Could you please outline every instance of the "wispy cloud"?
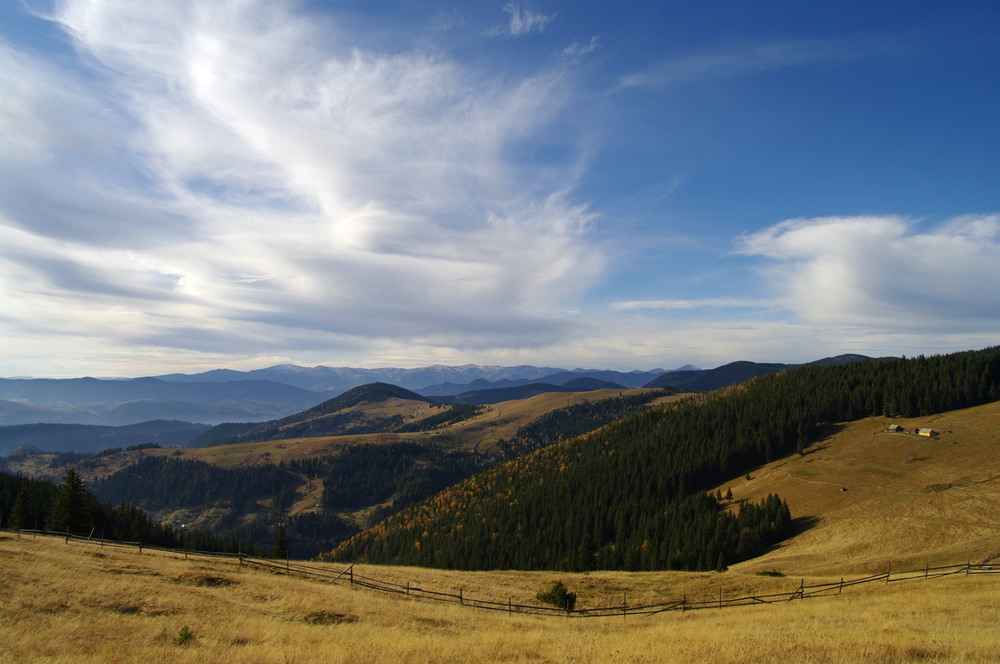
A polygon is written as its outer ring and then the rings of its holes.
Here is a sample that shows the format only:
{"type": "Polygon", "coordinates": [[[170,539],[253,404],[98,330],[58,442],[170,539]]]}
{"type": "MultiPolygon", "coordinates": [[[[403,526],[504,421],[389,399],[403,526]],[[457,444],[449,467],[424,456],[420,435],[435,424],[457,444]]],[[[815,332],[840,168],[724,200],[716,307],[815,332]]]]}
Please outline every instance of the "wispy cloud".
{"type": "Polygon", "coordinates": [[[599,48],[600,44],[600,40],[599,36],[595,35],[587,43],[582,43],[575,41],[568,46],[564,48],[562,54],[567,57],[578,57],[589,54],[599,48]]]}
{"type": "Polygon", "coordinates": [[[495,29],[490,33],[495,36],[506,35],[513,37],[518,37],[535,32],[543,32],[546,26],[556,18],[556,14],[543,14],[528,8],[520,3],[509,2],[503,6],[503,10],[510,15],[508,24],[502,28],[495,29]]]}
{"type": "Polygon", "coordinates": [[[729,46],[696,54],[658,62],[645,69],[625,75],[620,79],[620,87],[637,87],[657,89],[699,80],[724,78],[752,74],[760,74],[814,63],[854,61],[874,53],[895,49],[894,45],[886,39],[866,36],[852,39],[801,39],[736,47],[729,46]]]}
{"type": "MultiPolygon", "coordinates": [[[[442,54],[369,50],[358,34],[264,2],[135,4],[82,0],[63,3],[54,19],[73,37],[80,68],[54,68],[0,45],[0,77],[13,77],[21,91],[1,106],[0,233],[6,267],[0,274],[6,298],[2,324],[11,335],[20,324],[110,338],[114,344],[257,353],[373,345],[376,340],[475,347],[542,342],[569,326],[558,303],[579,293],[601,272],[600,252],[587,238],[593,214],[572,198],[573,168],[535,173],[510,160],[511,148],[536,136],[568,109],[569,92],[559,72],[542,70],[515,78],[466,67],[442,54]],[[46,306],[59,315],[38,315],[46,306]]],[[[541,30],[550,19],[510,5],[512,31],[541,30]]]]}
{"type": "Polygon", "coordinates": [[[704,309],[753,309],[768,308],[774,306],[772,301],[747,298],[730,298],[674,299],[638,300],[617,302],[612,305],[613,309],[619,311],[660,310],[673,310],[678,311],[704,309]]]}

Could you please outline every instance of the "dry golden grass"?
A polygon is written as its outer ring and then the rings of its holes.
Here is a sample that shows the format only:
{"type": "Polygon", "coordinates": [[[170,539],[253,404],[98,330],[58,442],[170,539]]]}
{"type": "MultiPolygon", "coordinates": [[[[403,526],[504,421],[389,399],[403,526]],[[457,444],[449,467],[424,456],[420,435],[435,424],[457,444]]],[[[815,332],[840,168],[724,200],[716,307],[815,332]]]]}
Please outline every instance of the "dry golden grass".
{"type": "Polygon", "coordinates": [[[735,567],[746,572],[777,568],[787,574],[865,574],[885,571],[890,564],[895,568],[989,560],[1000,556],[1000,531],[997,520],[1000,504],[1000,402],[914,420],[867,419],[845,425],[808,449],[804,456],[793,455],[752,472],[750,481],[740,478],[719,487],[723,493],[731,487],[735,501],[746,498],[754,501],[775,492],[787,500],[793,515],[812,526],[765,556],[735,567]],[[934,428],[941,434],[934,438],[885,431],[890,423],[934,428]]]}
{"type": "MultiPolygon", "coordinates": [[[[1000,656],[997,625],[1000,577],[982,576],[861,586],[842,595],[754,607],[591,619],[510,615],[386,594],[240,567],[228,561],[185,560],[177,556],[68,544],[49,538],[29,539],[0,533],[0,617],[0,663],[27,662],[352,662],[743,662],[752,661],[837,662],[996,661],[1000,656]],[[186,643],[177,643],[185,627],[194,637],[186,643]]],[[[466,595],[527,602],[552,579],[561,579],[586,602],[617,601],[624,587],[636,603],[668,592],[749,588],[791,589],[798,581],[736,574],[646,574],[452,573],[429,570],[366,567],[357,572],[452,591],[459,583],[466,595]]]]}

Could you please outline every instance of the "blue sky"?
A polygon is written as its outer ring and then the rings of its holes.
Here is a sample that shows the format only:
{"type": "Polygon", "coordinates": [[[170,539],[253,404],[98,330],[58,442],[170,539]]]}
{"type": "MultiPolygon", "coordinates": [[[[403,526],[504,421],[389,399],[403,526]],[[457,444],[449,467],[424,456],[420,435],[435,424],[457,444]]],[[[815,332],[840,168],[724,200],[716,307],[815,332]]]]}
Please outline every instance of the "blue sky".
{"type": "Polygon", "coordinates": [[[0,4],[0,376],[138,375],[226,367],[245,370],[280,363],[411,367],[439,363],[521,364],[626,369],[718,365],[738,359],[796,362],[849,352],[879,356],[947,352],[1000,343],[1000,4],[993,2],[266,2],[29,2],[0,4]]]}

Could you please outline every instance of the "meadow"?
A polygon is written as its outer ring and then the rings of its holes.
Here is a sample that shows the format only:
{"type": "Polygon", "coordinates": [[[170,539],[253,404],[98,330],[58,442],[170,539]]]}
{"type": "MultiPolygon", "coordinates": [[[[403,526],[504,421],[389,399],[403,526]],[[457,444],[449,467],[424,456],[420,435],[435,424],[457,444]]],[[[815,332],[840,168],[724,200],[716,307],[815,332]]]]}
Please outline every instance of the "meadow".
{"type": "MultiPolygon", "coordinates": [[[[641,616],[582,618],[512,615],[382,593],[240,566],[235,561],[187,560],[175,554],[105,548],[48,538],[1,534],[0,557],[5,572],[1,584],[0,662],[201,662],[205,661],[276,662],[719,662],[774,661],[829,662],[996,661],[1000,656],[998,577],[977,575],[860,586],[841,595],[757,606],[641,616]]],[[[556,577],[580,594],[581,601],[602,602],[628,588],[630,603],[685,592],[691,595],[793,589],[800,580],[739,573],[610,573],[568,574],[508,572],[466,573],[400,568],[359,568],[358,573],[409,580],[423,586],[453,589],[459,583],[470,597],[511,596],[525,602],[556,577]]]]}

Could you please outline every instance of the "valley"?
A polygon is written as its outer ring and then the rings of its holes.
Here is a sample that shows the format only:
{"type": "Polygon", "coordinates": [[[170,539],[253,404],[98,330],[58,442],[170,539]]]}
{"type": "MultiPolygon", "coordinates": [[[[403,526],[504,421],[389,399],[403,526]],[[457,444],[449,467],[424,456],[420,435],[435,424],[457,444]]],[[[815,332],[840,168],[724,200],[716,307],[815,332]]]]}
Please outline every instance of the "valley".
{"type": "Polygon", "coordinates": [[[286,519],[297,552],[311,556],[333,547],[328,541],[369,525],[389,511],[414,502],[504,457],[498,446],[523,428],[559,413],[585,432],[630,409],[654,407],[684,397],[671,389],[605,389],[574,393],[547,393],[528,398],[475,407],[464,407],[438,403],[399,388],[378,383],[357,388],[306,411],[277,421],[242,425],[221,425],[208,430],[195,441],[214,435],[207,446],[163,448],[147,444],[123,450],[107,450],[96,454],[34,453],[11,455],[2,460],[5,471],[55,481],[73,466],[101,500],[136,502],[155,519],[177,528],[195,528],[231,535],[262,551],[269,550],[276,523],[286,519]],[[366,450],[373,451],[360,469],[356,466],[340,481],[338,495],[364,485],[368,498],[353,499],[350,506],[342,504],[327,490],[328,478],[341,459],[355,458],[366,450]],[[405,448],[410,460],[388,477],[372,479],[371,474],[405,448]],[[622,403],[623,410],[596,416],[580,414],[579,409],[605,403],[622,403]],[[257,441],[219,444],[219,436],[257,441]],[[178,500],[177,491],[182,485],[188,498],[178,500]],[[363,430],[371,433],[337,433],[347,430],[363,430]],[[271,438],[294,431],[299,436],[271,438]],[[308,530],[309,535],[298,536],[297,529],[308,530]],[[269,468],[267,479],[259,476],[269,468]]]}

